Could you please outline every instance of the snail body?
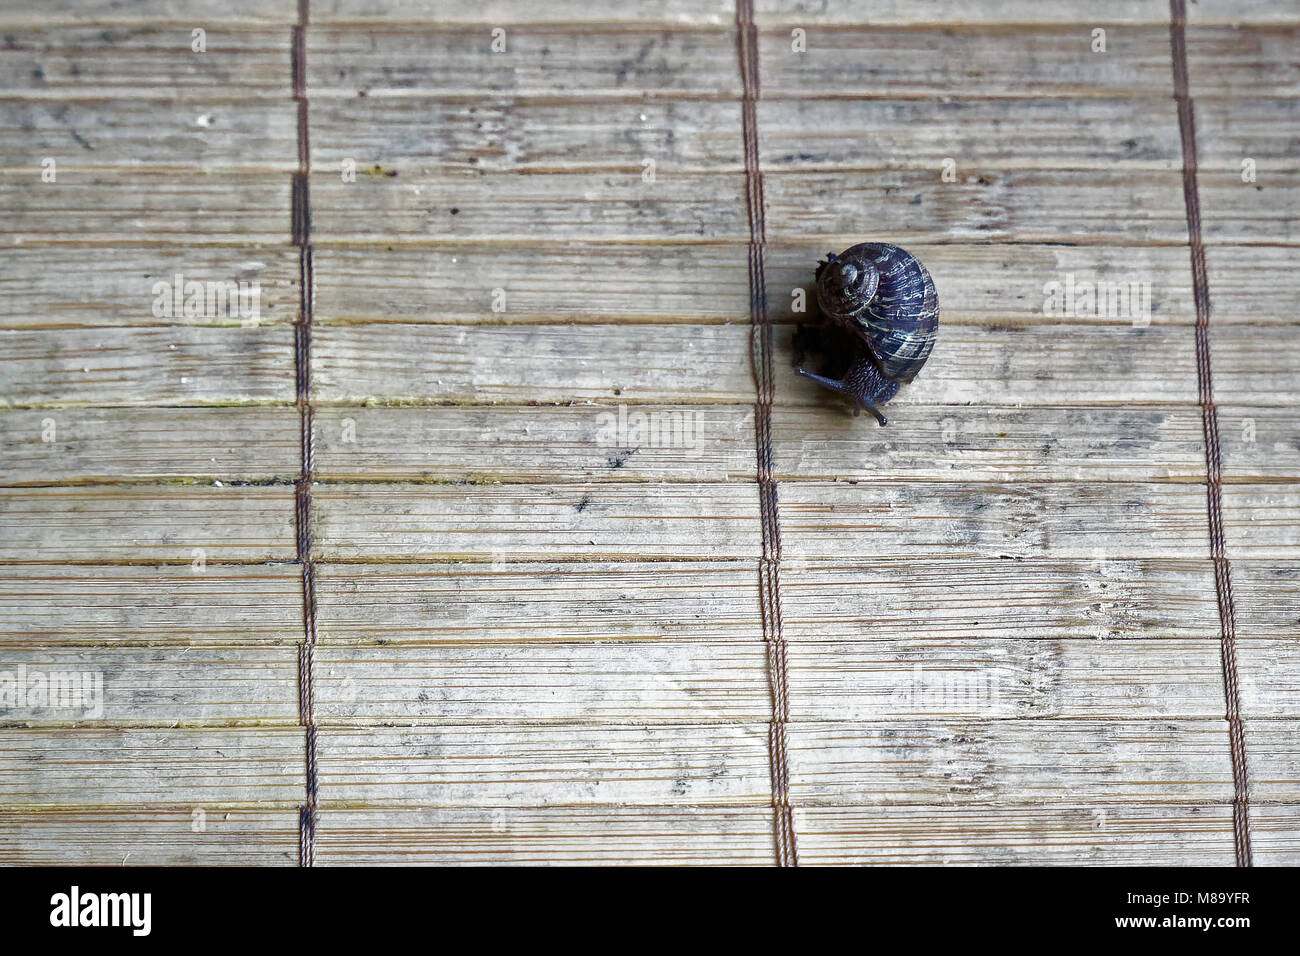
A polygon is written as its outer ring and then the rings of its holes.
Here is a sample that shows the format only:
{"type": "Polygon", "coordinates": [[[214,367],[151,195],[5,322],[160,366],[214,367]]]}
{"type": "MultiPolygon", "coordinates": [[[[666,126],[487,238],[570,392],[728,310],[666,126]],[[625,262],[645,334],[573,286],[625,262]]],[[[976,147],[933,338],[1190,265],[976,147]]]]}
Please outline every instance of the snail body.
{"type": "Polygon", "coordinates": [[[818,302],[829,324],[817,349],[836,363],[836,374],[817,374],[799,367],[796,371],[851,400],[856,412],[865,408],[884,426],[887,420],[877,407],[894,398],[900,386],[912,382],[928,358],[936,340],[939,318],[938,294],[931,275],[915,256],[898,246],[882,243],[860,243],[819,263],[815,276],[818,302]]]}

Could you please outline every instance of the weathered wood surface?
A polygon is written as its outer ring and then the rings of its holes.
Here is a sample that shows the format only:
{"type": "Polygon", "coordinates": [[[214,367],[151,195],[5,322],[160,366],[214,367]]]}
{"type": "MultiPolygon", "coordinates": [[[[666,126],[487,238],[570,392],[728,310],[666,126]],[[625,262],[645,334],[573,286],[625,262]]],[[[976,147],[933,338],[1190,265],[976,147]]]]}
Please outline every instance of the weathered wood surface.
{"type": "Polygon", "coordinates": [[[275,407],[14,409],[0,412],[0,485],[45,485],[56,483],[163,480],[193,478],[232,481],[294,479],[300,471],[300,418],[295,408],[275,407]]]}
{"type": "Polygon", "coordinates": [[[40,22],[6,30],[6,44],[0,50],[0,91],[7,97],[61,99],[80,97],[154,99],[163,91],[168,99],[187,100],[218,99],[228,101],[234,96],[284,98],[289,86],[290,31],[285,27],[212,24],[206,28],[206,52],[194,52],[192,32],[205,17],[197,12],[184,23],[147,21],[111,27],[40,22]]]}
{"type": "Polygon", "coordinates": [[[298,861],[298,814],[297,810],[215,809],[197,807],[174,809],[102,808],[84,810],[0,811],[0,864],[16,866],[80,865],[85,866],[139,866],[296,865],[298,861]]]}
{"type": "Polygon", "coordinates": [[[168,302],[165,290],[154,291],[158,282],[174,289],[177,273],[187,282],[218,283],[257,283],[258,325],[283,324],[295,320],[299,301],[299,272],[297,252],[282,245],[234,247],[192,246],[86,246],[71,244],[9,247],[0,260],[0,328],[49,328],[95,326],[128,327],[171,324],[190,325],[244,325],[249,320],[236,310],[206,310],[176,311],[173,294],[169,313],[161,317],[154,315],[155,301],[168,302]]]}
{"type": "Polygon", "coordinates": [[[186,563],[197,561],[262,561],[291,559],[295,555],[293,489],[285,486],[195,487],[168,485],[111,485],[0,489],[0,562],[112,561],[186,563]]]}
{"type": "Polygon", "coordinates": [[[300,728],[199,729],[195,728],[160,729],[69,728],[40,731],[0,728],[0,763],[7,771],[0,775],[0,803],[8,810],[72,808],[232,807],[289,809],[297,806],[304,788],[304,738],[300,728]]]}
{"type": "Polygon", "coordinates": [[[46,564],[0,565],[0,644],[45,650],[74,645],[112,647],[143,644],[195,648],[218,644],[244,646],[274,643],[291,644],[300,639],[302,628],[302,585],[300,568],[290,565],[232,565],[196,563],[191,555],[189,564],[144,566],[46,564]]]}

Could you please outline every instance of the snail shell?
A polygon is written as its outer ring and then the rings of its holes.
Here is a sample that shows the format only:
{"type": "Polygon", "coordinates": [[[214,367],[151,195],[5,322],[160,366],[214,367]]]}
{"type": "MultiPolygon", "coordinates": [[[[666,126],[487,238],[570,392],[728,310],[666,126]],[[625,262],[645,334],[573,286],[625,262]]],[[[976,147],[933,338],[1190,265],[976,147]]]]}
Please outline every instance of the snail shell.
{"type": "Polygon", "coordinates": [[[881,243],[859,243],[821,263],[816,272],[818,300],[824,312],[832,321],[852,330],[869,350],[886,378],[902,384],[911,383],[928,358],[936,340],[939,317],[938,295],[931,275],[915,256],[898,246],[881,243]]]}
{"type": "Polygon", "coordinates": [[[883,426],[887,420],[877,407],[891,400],[901,385],[913,380],[929,356],[937,335],[939,312],[937,291],[930,275],[918,259],[900,247],[881,243],[860,243],[837,255],[832,253],[816,269],[817,299],[831,326],[821,330],[815,350],[828,357],[837,370],[834,374],[818,374],[799,367],[796,371],[851,400],[856,411],[867,409],[883,426]]]}

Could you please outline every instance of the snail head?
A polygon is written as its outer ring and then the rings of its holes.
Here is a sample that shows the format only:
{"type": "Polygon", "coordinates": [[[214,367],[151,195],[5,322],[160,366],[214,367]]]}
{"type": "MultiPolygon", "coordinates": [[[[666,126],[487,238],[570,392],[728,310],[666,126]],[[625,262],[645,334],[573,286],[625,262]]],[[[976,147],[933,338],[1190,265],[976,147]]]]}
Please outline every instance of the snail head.
{"type": "Polygon", "coordinates": [[[860,315],[872,301],[878,288],[880,276],[875,264],[867,257],[851,256],[837,256],[832,253],[818,267],[815,274],[818,300],[823,311],[834,320],[845,321],[860,315]]]}

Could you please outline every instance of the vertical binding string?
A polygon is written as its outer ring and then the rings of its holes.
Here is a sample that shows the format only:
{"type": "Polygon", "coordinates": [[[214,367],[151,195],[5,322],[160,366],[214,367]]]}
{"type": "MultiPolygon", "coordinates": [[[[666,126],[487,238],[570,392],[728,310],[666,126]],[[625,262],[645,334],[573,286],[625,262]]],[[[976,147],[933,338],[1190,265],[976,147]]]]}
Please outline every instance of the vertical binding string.
{"type": "Polygon", "coordinates": [[[304,613],[304,640],[299,646],[299,720],[305,731],[305,802],[300,809],[299,866],[314,866],[318,803],[317,737],[314,719],[314,650],[317,639],[317,603],[311,515],[311,492],[314,475],[314,412],[311,402],[311,336],[314,305],[314,269],[311,240],[311,210],[309,185],[310,153],[305,63],[305,30],[309,20],[309,0],[299,0],[299,21],[292,31],[291,58],[293,98],[297,106],[298,170],[293,174],[291,203],[292,241],[299,251],[300,299],[295,331],[296,404],[300,414],[301,436],[301,474],[295,485],[296,555],[302,570],[304,613]]]}
{"type": "Polygon", "coordinates": [[[781,544],[777,486],[772,474],[771,413],[774,394],[773,357],[773,331],[767,315],[764,254],[765,230],[763,183],[759,162],[756,104],[759,93],[757,33],[753,18],[752,0],[738,0],[736,10],[738,52],[743,89],[742,110],[747,205],[750,234],[748,254],[751,312],[751,360],[756,384],[755,431],[762,542],[758,579],[761,619],[772,708],[769,736],[772,799],[777,863],[782,866],[797,866],[797,840],[789,791],[788,738],[789,702],[787,648],[783,634],[780,595],[781,544]]]}
{"type": "Polygon", "coordinates": [[[1185,34],[1186,18],[1185,0],[1171,0],[1171,39],[1174,85],[1183,154],[1183,179],[1196,313],[1195,335],[1198,381],[1198,395],[1202,416],[1207,465],[1206,488],[1210,543],[1221,629],[1221,656],[1231,764],[1234,784],[1233,825],[1236,865],[1252,866],[1252,856],[1249,829],[1249,788],[1244,726],[1241,717],[1233,593],[1222,518],[1221,491],[1221,456],[1217,408],[1213,396],[1209,331],[1211,306],[1200,215],[1194,109],[1189,87],[1185,34]]]}

